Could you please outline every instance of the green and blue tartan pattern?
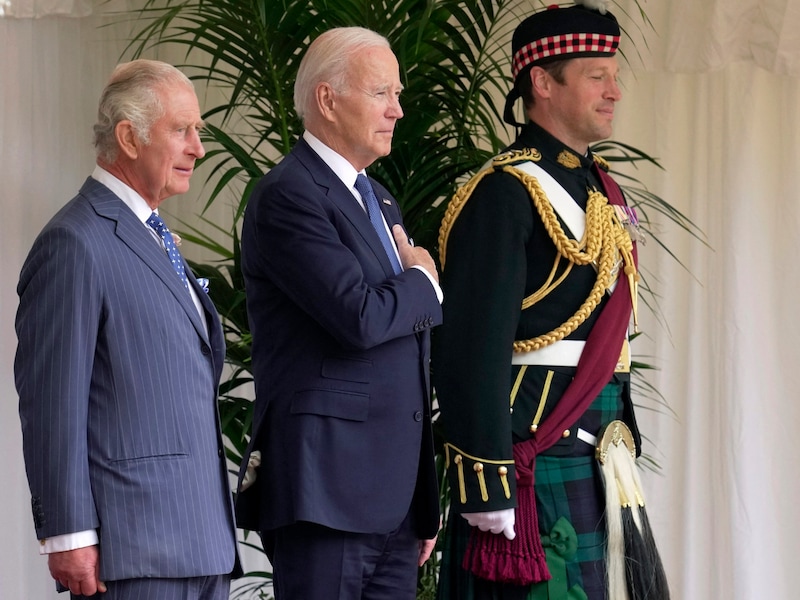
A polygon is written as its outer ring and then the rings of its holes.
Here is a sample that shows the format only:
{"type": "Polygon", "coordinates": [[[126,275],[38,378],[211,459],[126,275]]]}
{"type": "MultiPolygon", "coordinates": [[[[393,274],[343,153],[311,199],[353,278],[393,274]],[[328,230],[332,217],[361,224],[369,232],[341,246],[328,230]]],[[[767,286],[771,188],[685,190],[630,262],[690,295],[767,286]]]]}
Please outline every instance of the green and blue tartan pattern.
{"type": "MultiPolygon", "coordinates": [[[[593,453],[579,456],[558,457],[543,455],[537,457],[535,473],[535,488],[540,532],[547,534],[560,517],[566,518],[575,529],[578,537],[578,550],[574,559],[567,563],[568,589],[578,585],[590,600],[606,600],[605,557],[606,536],[604,515],[605,507],[603,486],[597,462],[593,453]]],[[[523,587],[480,581],[461,567],[471,528],[461,516],[451,512],[448,516],[438,590],[437,600],[527,600],[532,591],[529,586],[523,587]]],[[[622,417],[621,384],[611,383],[606,385],[587,411],[588,420],[605,424],[622,417]]],[[[549,598],[549,600],[573,600],[569,598],[549,598]]]]}

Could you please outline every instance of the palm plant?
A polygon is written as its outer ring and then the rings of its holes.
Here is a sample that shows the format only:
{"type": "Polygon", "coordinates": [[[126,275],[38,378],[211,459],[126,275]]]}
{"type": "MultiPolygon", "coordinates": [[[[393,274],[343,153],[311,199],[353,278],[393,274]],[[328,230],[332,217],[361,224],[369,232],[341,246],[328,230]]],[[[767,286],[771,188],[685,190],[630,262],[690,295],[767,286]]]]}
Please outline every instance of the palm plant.
{"type": "MultiPolygon", "coordinates": [[[[309,42],[325,30],[338,26],[361,25],[386,35],[398,59],[404,88],[401,100],[405,114],[395,130],[392,153],[370,167],[370,173],[394,194],[401,206],[410,234],[436,257],[436,238],[447,201],[460,183],[506,145],[508,137],[497,109],[510,85],[508,47],[512,30],[534,8],[525,0],[144,0],[144,7],[132,14],[133,36],[126,52],[137,56],[163,45],[185,50],[182,67],[207,93],[201,104],[218,97],[206,111],[203,140],[209,150],[202,162],[206,165],[209,194],[205,209],[218,202],[231,203],[231,222],[225,227],[203,218],[211,234],[191,226],[181,232],[184,240],[201,246],[219,258],[214,264],[189,263],[198,275],[210,278],[210,295],[222,317],[226,333],[228,374],[221,388],[219,404],[230,461],[238,466],[246,444],[252,418],[250,340],[239,260],[238,230],[248,198],[257,180],[289,151],[303,130],[293,106],[293,84],[300,61],[309,42]]],[[[683,216],[631,177],[625,188],[648,222],[648,210],[664,214],[697,238],[702,234],[683,216]]],[[[614,163],[658,162],[639,150],[610,141],[596,148],[614,163]]],[[[420,574],[419,598],[434,598],[437,570],[436,556],[420,574]]],[[[236,597],[267,597],[263,584],[269,584],[269,573],[256,573],[256,583],[240,589],[236,597]]],[[[640,22],[648,24],[639,3],[640,22]]]]}
{"type": "Polygon", "coordinates": [[[203,140],[212,146],[204,162],[213,164],[208,177],[215,182],[206,206],[210,205],[233,184],[241,187],[233,216],[234,226],[240,221],[252,184],[291,148],[303,130],[293,107],[293,80],[307,44],[320,33],[334,26],[359,25],[374,29],[389,39],[400,64],[405,115],[395,131],[392,154],[373,165],[370,173],[395,193],[417,242],[433,245],[441,214],[435,202],[450,196],[460,177],[480,165],[503,145],[495,99],[506,91],[506,60],[498,42],[505,41],[523,0],[311,0],[305,3],[288,0],[146,0],[144,7],[135,14],[136,31],[129,47],[137,56],[154,46],[175,45],[186,48],[186,64],[178,65],[210,88],[222,91],[225,99],[204,114],[208,123],[203,140]]]}

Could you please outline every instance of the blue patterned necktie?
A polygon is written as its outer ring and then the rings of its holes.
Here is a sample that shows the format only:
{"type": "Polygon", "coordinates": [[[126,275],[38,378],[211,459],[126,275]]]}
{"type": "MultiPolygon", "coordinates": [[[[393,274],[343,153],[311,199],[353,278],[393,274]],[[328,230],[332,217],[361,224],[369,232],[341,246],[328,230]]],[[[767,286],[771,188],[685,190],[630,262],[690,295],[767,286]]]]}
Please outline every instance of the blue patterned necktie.
{"type": "Polygon", "coordinates": [[[401,273],[402,269],[396,253],[386,230],[378,202],[371,184],[365,175],[359,173],[355,183],[355,187],[364,201],[369,218],[380,239],[382,245],[392,265],[395,274],[401,273]]]}
{"type": "Polygon", "coordinates": [[[151,227],[156,231],[163,241],[166,252],[174,269],[188,291],[188,283],[182,258],[175,244],[171,233],[161,218],[154,211],[145,223],[151,227]]]}

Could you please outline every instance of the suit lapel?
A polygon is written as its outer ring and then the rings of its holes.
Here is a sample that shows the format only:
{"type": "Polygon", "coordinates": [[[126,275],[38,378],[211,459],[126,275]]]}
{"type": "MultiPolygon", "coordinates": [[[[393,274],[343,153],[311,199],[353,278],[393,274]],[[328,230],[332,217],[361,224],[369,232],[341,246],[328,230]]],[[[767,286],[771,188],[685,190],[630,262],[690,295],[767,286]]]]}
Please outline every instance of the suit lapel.
{"type": "MultiPolygon", "coordinates": [[[[315,182],[341,211],[359,233],[381,263],[387,275],[392,275],[394,271],[381,242],[365,211],[359,204],[351,192],[320,157],[311,148],[306,141],[301,138],[292,150],[299,162],[305,165],[315,182]]],[[[387,207],[383,201],[385,194],[373,185],[382,212],[390,228],[393,224],[398,222],[396,216],[387,213],[387,207]]]]}
{"type": "MultiPolygon", "coordinates": [[[[89,178],[81,190],[99,215],[116,222],[115,232],[117,236],[136,256],[142,260],[169,289],[186,313],[201,338],[206,339],[206,334],[198,312],[191,297],[176,274],[163,250],[153,236],[147,231],[146,227],[120,199],[101,183],[89,178]]],[[[187,265],[187,277],[194,278],[190,271],[187,265]]]]}
{"type": "Polygon", "coordinates": [[[188,280],[198,297],[202,306],[208,329],[208,340],[211,347],[218,379],[221,374],[222,364],[224,360],[226,352],[224,337],[219,316],[213,303],[207,292],[203,290],[188,265],[185,264],[188,280]]]}

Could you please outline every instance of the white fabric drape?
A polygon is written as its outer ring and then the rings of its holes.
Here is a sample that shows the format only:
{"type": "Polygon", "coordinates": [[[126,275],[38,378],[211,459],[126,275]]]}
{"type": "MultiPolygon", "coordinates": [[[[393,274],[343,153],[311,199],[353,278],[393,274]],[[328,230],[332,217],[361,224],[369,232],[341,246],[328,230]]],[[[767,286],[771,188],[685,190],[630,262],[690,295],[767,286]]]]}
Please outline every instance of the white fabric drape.
{"type": "Polygon", "coordinates": [[[50,16],[85,17],[92,13],[92,8],[90,0],[0,0],[0,17],[35,18],[50,16]]]}
{"type": "MultiPolygon", "coordinates": [[[[800,3],[783,0],[646,0],[642,5],[658,33],[647,32],[647,47],[640,38],[623,73],[623,101],[618,105],[614,138],[638,147],[659,158],[666,170],[644,167],[634,174],[685,214],[707,233],[709,249],[663,219],[655,224],[666,244],[686,265],[685,270],[652,242],[641,249],[641,259],[659,296],[666,326],[647,313],[641,318],[645,335],[634,341],[633,352],[660,369],[649,377],[673,411],[639,410],[639,421],[647,439],[644,450],[660,463],[660,473],[644,472],[649,515],[656,530],[675,600],[793,600],[794,560],[800,549],[800,525],[793,510],[800,486],[794,475],[800,462],[800,447],[792,437],[800,419],[800,372],[795,345],[800,329],[794,306],[800,296],[800,270],[792,262],[800,217],[800,160],[800,3]]],[[[23,465],[13,377],[15,289],[19,269],[34,237],[49,216],[75,192],[94,164],[90,133],[99,92],[124,47],[124,31],[96,27],[105,21],[96,13],[84,18],[0,19],[0,170],[2,217],[0,221],[0,373],[1,479],[4,510],[0,512],[0,530],[8,536],[0,555],[3,598],[58,599],[34,539],[23,465]]],[[[202,206],[189,198],[170,200],[167,210],[185,217],[202,206]]],[[[636,15],[635,0],[624,0],[615,12],[637,40],[637,26],[621,15],[636,15]]],[[[198,179],[192,193],[204,195],[198,179]]]]}
{"type": "MultiPolygon", "coordinates": [[[[800,76],[800,3],[796,0],[666,0],[640,0],[640,4],[649,18],[655,25],[657,33],[635,21],[626,28],[648,67],[673,72],[705,72],[717,70],[735,62],[750,61],[770,72],[783,75],[800,76]],[[653,52],[647,52],[644,47],[649,47],[653,52]]],[[[622,0],[618,3],[623,9],[611,8],[624,24],[630,23],[625,15],[637,15],[636,0],[622,0]]]]}
{"type": "Polygon", "coordinates": [[[674,411],[674,416],[639,410],[640,424],[651,442],[644,446],[662,466],[660,475],[645,474],[651,516],[660,540],[674,599],[719,599],[796,598],[791,559],[800,548],[800,526],[792,509],[800,487],[793,475],[800,463],[800,452],[791,428],[800,421],[800,373],[795,345],[800,329],[793,305],[800,290],[800,273],[791,260],[800,218],[798,157],[800,132],[800,2],[783,0],[650,2],[643,4],[659,35],[648,35],[649,51],[632,61],[624,77],[624,97],[618,108],[614,137],[642,148],[660,159],[666,170],[634,173],[702,228],[708,236],[709,249],[662,220],[664,242],[685,264],[688,271],[651,245],[641,251],[641,260],[653,274],[669,331],[652,320],[647,325],[647,338],[637,340],[634,348],[661,369],[649,377],[674,411]]]}
{"type": "Polygon", "coordinates": [[[640,73],[629,85],[619,109],[617,136],[660,157],[666,172],[648,171],[651,188],[679,208],[707,233],[710,250],[671,225],[662,233],[667,244],[686,265],[688,272],[650,244],[641,251],[641,261],[653,274],[669,331],[645,317],[646,339],[636,339],[633,350],[661,369],[649,378],[664,395],[675,416],[639,410],[640,425],[649,439],[644,447],[663,467],[659,475],[645,474],[651,516],[657,530],[676,599],[794,599],[789,557],[797,555],[800,527],[792,509],[800,484],[793,476],[800,460],[792,429],[800,420],[800,373],[794,348],[800,329],[793,306],[800,289],[800,274],[792,261],[800,210],[797,195],[800,179],[796,163],[800,130],[800,80],[770,74],[750,63],[740,63],[711,74],[640,73]]]}

